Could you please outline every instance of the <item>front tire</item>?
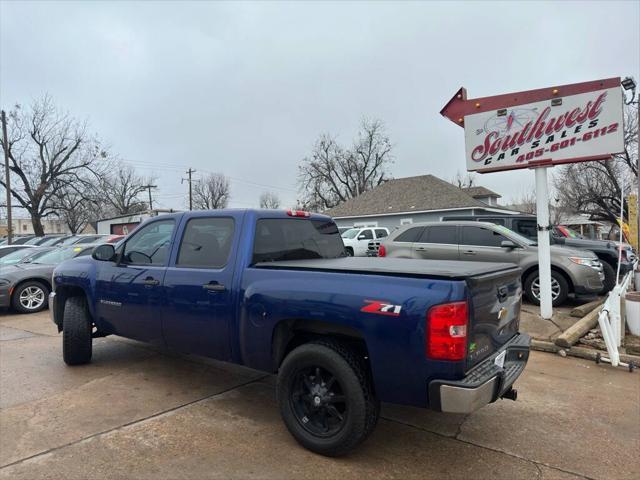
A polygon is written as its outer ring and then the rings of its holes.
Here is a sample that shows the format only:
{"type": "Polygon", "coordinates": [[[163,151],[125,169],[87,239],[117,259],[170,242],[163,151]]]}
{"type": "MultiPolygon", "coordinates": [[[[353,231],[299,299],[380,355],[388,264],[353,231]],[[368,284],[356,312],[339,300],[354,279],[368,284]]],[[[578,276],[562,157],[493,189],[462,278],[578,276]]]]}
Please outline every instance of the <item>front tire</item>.
{"type": "Polygon", "coordinates": [[[617,282],[616,279],[616,270],[609,263],[605,261],[601,261],[602,266],[604,275],[603,288],[600,292],[600,294],[605,295],[614,288],[617,282]]]}
{"type": "Polygon", "coordinates": [[[27,281],[16,288],[12,296],[12,305],[15,310],[21,313],[33,313],[41,311],[48,306],[48,301],[49,291],[48,287],[41,282],[37,281],[27,281]]]}
{"type": "MultiPolygon", "coordinates": [[[[569,290],[568,282],[566,280],[560,273],[552,270],[551,272],[552,292],[552,306],[555,307],[562,305],[566,300],[568,296],[569,290]]],[[[525,280],[524,287],[527,298],[535,305],[540,305],[540,287],[539,272],[534,270],[525,280]]]]}
{"type": "Polygon", "coordinates": [[[283,420],[290,433],[304,447],[316,453],[327,456],[338,456],[346,454],[367,438],[377,423],[380,409],[379,403],[374,396],[369,373],[363,362],[352,350],[340,343],[327,341],[320,341],[303,345],[293,350],[285,359],[279,371],[277,386],[277,398],[283,420]]]}
{"type": "Polygon", "coordinates": [[[85,296],[69,297],[65,302],[63,320],[63,360],[68,365],[79,365],[89,363],[92,356],[92,322],[87,308],[85,296]]]}
{"type": "Polygon", "coordinates": [[[353,248],[349,247],[347,247],[346,246],[345,251],[347,257],[352,257],[354,256],[354,252],[353,248]]]}

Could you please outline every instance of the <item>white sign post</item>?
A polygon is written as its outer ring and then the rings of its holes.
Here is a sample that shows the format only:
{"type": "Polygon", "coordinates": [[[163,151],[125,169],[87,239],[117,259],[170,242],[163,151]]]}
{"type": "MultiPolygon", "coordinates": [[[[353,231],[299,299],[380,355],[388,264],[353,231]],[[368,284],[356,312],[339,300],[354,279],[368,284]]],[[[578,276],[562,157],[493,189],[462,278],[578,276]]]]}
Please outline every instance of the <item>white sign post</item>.
{"type": "Polygon", "coordinates": [[[550,262],[550,228],[547,174],[548,167],[561,164],[610,159],[612,154],[624,152],[623,123],[623,100],[620,77],[469,100],[463,87],[447,104],[440,113],[465,129],[466,164],[467,170],[482,173],[527,168],[535,169],[539,264],[539,292],[542,317],[547,319],[552,317],[552,282],[550,262]]]}

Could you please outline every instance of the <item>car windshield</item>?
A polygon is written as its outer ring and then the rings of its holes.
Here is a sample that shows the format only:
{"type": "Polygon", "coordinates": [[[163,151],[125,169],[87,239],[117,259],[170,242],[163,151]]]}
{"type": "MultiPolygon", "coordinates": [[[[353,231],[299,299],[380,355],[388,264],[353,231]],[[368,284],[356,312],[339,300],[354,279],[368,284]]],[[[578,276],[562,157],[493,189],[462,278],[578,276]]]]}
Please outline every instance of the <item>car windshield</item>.
{"type": "Polygon", "coordinates": [[[34,237],[25,242],[22,244],[29,245],[35,245],[42,240],[42,237],[34,237]]]}
{"type": "Polygon", "coordinates": [[[577,239],[583,239],[584,237],[576,231],[568,227],[562,225],[561,230],[565,231],[566,232],[566,236],[577,239]]]}
{"type": "Polygon", "coordinates": [[[77,242],[80,237],[76,236],[71,236],[58,244],[58,245],[63,246],[72,244],[76,242],[77,242]]]}
{"type": "Polygon", "coordinates": [[[504,226],[500,225],[495,225],[497,231],[503,234],[518,243],[530,246],[536,246],[538,242],[535,242],[520,234],[511,230],[504,226]]]}
{"type": "Polygon", "coordinates": [[[78,255],[85,248],[81,247],[69,247],[65,248],[55,248],[38,257],[31,260],[30,263],[35,264],[41,264],[54,265],[60,263],[65,260],[72,258],[78,255]]]}
{"type": "Polygon", "coordinates": [[[352,239],[356,237],[356,236],[360,230],[359,228],[352,228],[348,230],[345,232],[341,234],[342,238],[352,239]]]}
{"type": "Polygon", "coordinates": [[[51,249],[28,248],[24,248],[13,252],[1,258],[0,259],[0,265],[11,265],[23,262],[27,262],[32,259],[49,251],[51,249]]]}

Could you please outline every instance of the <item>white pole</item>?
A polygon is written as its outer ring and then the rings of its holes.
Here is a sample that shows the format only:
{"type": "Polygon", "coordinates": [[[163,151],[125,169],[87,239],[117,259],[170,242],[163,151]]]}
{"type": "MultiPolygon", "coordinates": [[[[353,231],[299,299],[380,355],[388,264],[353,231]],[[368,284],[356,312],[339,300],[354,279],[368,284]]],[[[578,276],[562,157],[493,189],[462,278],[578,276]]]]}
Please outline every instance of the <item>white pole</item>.
{"type": "Polygon", "coordinates": [[[540,288],[540,314],[543,319],[551,319],[553,314],[552,305],[551,280],[550,246],[549,229],[550,222],[549,217],[549,200],[547,180],[547,171],[548,167],[540,167],[535,169],[536,191],[536,208],[537,222],[539,226],[538,233],[539,276],[540,288]]]}

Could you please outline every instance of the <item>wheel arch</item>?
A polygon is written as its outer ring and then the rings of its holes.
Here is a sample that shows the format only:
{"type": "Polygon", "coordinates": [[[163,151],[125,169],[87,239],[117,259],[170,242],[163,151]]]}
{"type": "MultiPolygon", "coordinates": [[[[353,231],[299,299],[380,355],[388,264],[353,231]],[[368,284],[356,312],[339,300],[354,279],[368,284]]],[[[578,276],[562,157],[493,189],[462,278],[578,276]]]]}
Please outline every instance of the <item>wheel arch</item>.
{"type": "Polygon", "coordinates": [[[361,332],[355,328],[328,321],[324,321],[304,319],[287,319],[279,322],[274,328],[272,336],[272,371],[277,372],[286,355],[295,348],[310,341],[323,338],[332,338],[346,343],[364,358],[369,356],[365,339],[361,332]]]}
{"type": "Polygon", "coordinates": [[[56,294],[55,298],[53,314],[54,322],[56,323],[59,333],[62,329],[62,322],[65,304],[68,298],[79,296],[84,296],[87,301],[87,305],[90,315],[92,315],[91,308],[89,302],[89,298],[83,288],[73,285],[58,285],[55,290],[56,294]]]}

